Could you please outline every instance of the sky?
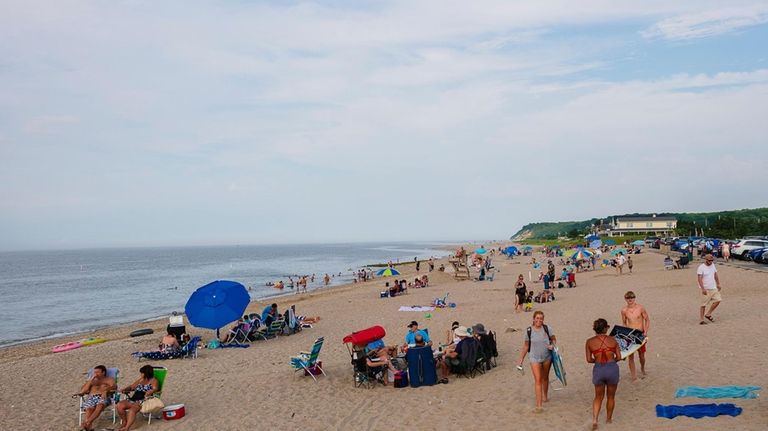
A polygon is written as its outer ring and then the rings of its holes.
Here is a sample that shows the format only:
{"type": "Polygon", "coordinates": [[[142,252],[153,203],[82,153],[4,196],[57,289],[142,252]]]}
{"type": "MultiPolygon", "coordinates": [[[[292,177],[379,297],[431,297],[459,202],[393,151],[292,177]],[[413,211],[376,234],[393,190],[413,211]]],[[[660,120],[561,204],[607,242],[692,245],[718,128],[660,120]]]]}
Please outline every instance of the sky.
{"type": "Polygon", "coordinates": [[[325,2],[77,1],[36,2],[5,0],[0,20],[0,250],[104,247],[430,240],[478,240],[507,238],[528,222],[577,220],[634,212],[695,212],[768,206],[768,4],[764,1],[580,1],[575,9],[573,1],[329,1],[325,2]]]}

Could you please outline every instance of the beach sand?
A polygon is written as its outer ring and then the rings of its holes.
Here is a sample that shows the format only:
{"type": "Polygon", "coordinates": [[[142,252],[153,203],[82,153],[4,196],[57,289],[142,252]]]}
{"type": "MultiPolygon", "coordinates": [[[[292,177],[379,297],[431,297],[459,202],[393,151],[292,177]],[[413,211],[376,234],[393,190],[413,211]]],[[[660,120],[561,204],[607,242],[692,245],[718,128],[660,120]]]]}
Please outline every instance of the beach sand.
{"type": "MultiPolygon", "coordinates": [[[[480,428],[589,430],[592,398],[591,366],[584,361],[584,341],[592,335],[592,320],[602,316],[612,324],[618,323],[624,292],[632,289],[651,316],[647,361],[648,377],[630,384],[627,363],[620,364],[622,374],[613,425],[604,425],[604,408],[601,414],[601,429],[698,430],[763,430],[768,428],[768,406],[765,399],[713,401],[734,402],[745,410],[737,417],[656,419],[654,405],[708,403],[712,400],[674,399],[675,389],[682,386],[735,385],[768,385],[766,346],[762,344],[768,323],[767,273],[719,265],[724,297],[713,324],[699,325],[695,268],[698,262],[682,270],[664,271],[660,253],[634,255],[634,274],[617,277],[611,267],[577,275],[578,288],[556,290],[557,301],[534,306],[543,310],[563,352],[569,384],[564,389],[555,381],[543,413],[535,414],[532,376],[527,367],[523,376],[515,369],[526,327],[530,325],[532,313],[513,313],[513,283],[519,273],[528,277],[530,258],[493,258],[499,272],[493,282],[454,281],[449,274],[431,272],[431,286],[394,298],[379,298],[385,279],[280,299],[280,310],[295,303],[299,314],[323,316],[321,322],[295,335],[255,343],[248,349],[201,350],[199,359],[157,362],[135,361],[131,352],[155,349],[161,334],[131,339],[126,334],[143,326],[162,332],[167,320],[111,328],[77,336],[0,349],[0,429],[77,430],[77,401],[69,396],[82,386],[85,370],[97,364],[120,368],[122,386],[136,380],[139,367],[147,363],[169,367],[163,398],[166,404],[185,403],[187,416],[179,421],[138,421],[133,429],[180,430],[244,430],[276,426],[310,430],[336,429],[344,430],[480,428]],[[498,334],[499,352],[498,367],[473,379],[451,377],[449,385],[396,389],[391,387],[355,388],[349,354],[341,339],[350,332],[378,324],[387,329],[386,343],[401,345],[411,319],[428,328],[433,339],[441,342],[454,319],[467,326],[480,322],[498,334]],[[328,377],[320,376],[317,383],[289,368],[289,357],[309,349],[318,336],[326,337],[320,357],[328,377]],[[423,313],[397,311],[401,305],[426,305],[447,292],[458,307],[434,311],[428,320],[423,313]],[[49,353],[52,345],[96,335],[111,339],[106,343],[57,354],[49,353]]],[[[98,428],[113,428],[109,415],[105,414],[94,424],[98,428]]],[[[192,328],[191,332],[210,340],[214,332],[192,328]]],[[[54,310],[41,310],[40,316],[52,316],[56,324],[54,310]]],[[[250,308],[259,312],[266,303],[255,303],[250,308]]],[[[541,284],[528,283],[529,288],[542,289],[541,284]]]]}

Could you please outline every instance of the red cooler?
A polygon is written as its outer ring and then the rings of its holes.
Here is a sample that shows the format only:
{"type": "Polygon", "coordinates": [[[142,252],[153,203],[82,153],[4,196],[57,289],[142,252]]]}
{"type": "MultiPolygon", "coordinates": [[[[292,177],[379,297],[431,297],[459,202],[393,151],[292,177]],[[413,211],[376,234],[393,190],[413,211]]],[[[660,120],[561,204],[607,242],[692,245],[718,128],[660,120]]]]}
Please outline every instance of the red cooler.
{"type": "Polygon", "coordinates": [[[177,420],[183,418],[185,415],[185,408],[184,404],[178,404],[174,405],[168,406],[162,409],[162,415],[165,420],[177,420]]]}

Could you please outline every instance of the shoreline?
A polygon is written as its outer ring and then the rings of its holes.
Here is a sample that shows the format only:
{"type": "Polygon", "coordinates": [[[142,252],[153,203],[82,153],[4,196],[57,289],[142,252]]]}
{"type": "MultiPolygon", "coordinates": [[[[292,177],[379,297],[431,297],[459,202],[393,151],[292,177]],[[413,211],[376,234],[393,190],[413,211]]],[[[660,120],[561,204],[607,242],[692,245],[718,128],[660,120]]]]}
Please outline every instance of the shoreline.
{"type": "MultiPolygon", "coordinates": [[[[103,337],[107,339],[106,344],[115,341],[130,339],[130,332],[140,329],[150,328],[155,331],[153,335],[163,334],[171,313],[134,321],[105,325],[66,334],[57,334],[0,345],[0,362],[29,355],[38,356],[49,354],[54,354],[51,350],[54,346],[91,337],[103,337]]],[[[271,303],[277,303],[280,310],[285,309],[286,303],[290,305],[347,291],[357,287],[365,287],[392,277],[379,277],[365,282],[347,282],[336,285],[324,286],[319,286],[304,293],[298,294],[293,291],[260,298],[253,298],[246,309],[247,313],[260,313],[262,308],[271,303]]],[[[458,243],[452,246],[447,244],[436,246],[434,250],[453,251],[456,247],[463,246],[468,249],[480,243],[458,243]]],[[[415,272],[415,261],[409,261],[395,264],[413,271],[403,271],[403,277],[407,277],[411,272],[415,272]]],[[[207,331],[213,334],[213,330],[195,328],[187,323],[187,330],[199,332],[207,331]]],[[[447,265],[449,256],[433,259],[436,264],[442,263],[447,265]]],[[[489,244],[499,244],[503,242],[486,243],[489,244]]],[[[185,315],[182,310],[177,315],[185,315]]],[[[365,267],[373,267],[371,264],[365,267]]]]}

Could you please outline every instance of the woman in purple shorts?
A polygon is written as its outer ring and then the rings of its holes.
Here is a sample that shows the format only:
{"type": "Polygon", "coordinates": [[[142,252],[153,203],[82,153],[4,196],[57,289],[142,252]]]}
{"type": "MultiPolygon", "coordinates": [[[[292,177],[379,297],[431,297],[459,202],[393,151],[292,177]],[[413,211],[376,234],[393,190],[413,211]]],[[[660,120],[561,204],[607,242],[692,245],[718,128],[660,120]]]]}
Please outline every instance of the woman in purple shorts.
{"type": "Polygon", "coordinates": [[[593,419],[592,430],[598,429],[598,419],[603,399],[607,393],[606,409],[607,423],[611,423],[615,402],[615,395],[620,377],[617,361],[621,358],[620,348],[614,337],[606,335],[609,327],[605,319],[599,318],[593,322],[593,329],[596,335],[587,340],[585,348],[587,363],[594,363],[592,382],[595,387],[595,396],[593,402],[593,419]]]}

